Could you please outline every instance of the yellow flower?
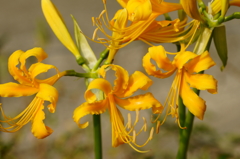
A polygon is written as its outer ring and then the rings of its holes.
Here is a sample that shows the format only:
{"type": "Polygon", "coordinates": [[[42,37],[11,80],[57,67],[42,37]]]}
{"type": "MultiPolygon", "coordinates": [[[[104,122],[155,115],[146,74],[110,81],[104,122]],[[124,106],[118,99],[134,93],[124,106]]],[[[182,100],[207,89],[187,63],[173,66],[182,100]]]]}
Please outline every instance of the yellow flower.
{"type": "MultiPolygon", "coordinates": [[[[172,63],[167,56],[166,52],[162,46],[158,46],[149,48],[149,52],[144,56],[143,61],[143,66],[148,74],[154,76],[158,78],[165,78],[171,76],[176,71],[176,75],[172,84],[171,88],[164,106],[167,106],[166,115],[171,114],[171,115],[176,117],[178,120],[178,97],[181,96],[184,104],[189,110],[193,114],[197,117],[202,120],[204,115],[205,110],[206,108],[205,101],[192,91],[191,87],[201,90],[207,90],[211,93],[217,93],[217,81],[211,75],[203,74],[196,74],[211,67],[216,64],[209,55],[208,51],[205,51],[202,55],[197,55],[191,52],[187,51],[182,51],[176,55],[172,63]],[[159,68],[165,71],[157,70],[155,65],[151,63],[151,59],[154,60],[159,68]]],[[[165,115],[164,121],[166,119],[165,115]]]]}
{"type": "Polygon", "coordinates": [[[51,113],[54,113],[56,105],[58,98],[58,93],[56,89],[52,86],[59,78],[63,76],[66,72],[59,73],[49,78],[45,79],[38,79],[35,77],[42,73],[46,72],[50,69],[55,69],[58,71],[56,67],[52,65],[41,63],[41,61],[45,59],[47,55],[42,48],[34,48],[25,52],[20,50],[16,51],[9,57],[8,64],[9,72],[13,77],[13,78],[19,82],[19,84],[11,82],[3,84],[0,84],[0,97],[12,97],[29,96],[35,94],[37,94],[33,100],[23,112],[13,118],[6,116],[1,107],[2,114],[5,120],[0,121],[2,123],[7,123],[10,127],[5,127],[0,124],[0,130],[6,132],[15,132],[19,130],[24,125],[31,121],[32,123],[32,132],[36,138],[44,138],[48,136],[53,132],[51,128],[47,127],[43,122],[45,118],[44,112],[42,110],[44,107],[44,101],[50,102],[48,108],[51,113]],[[34,64],[33,63],[27,71],[27,69],[25,64],[28,57],[33,56],[37,58],[38,62],[34,64]]]}
{"type": "MultiPolygon", "coordinates": [[[[112,126],[112,146],[115,147],[121,144],[126,143],[133,147],[132,143],[136,146],[144,146],[135,144],[135,138],[139,133],[135,133],[134,127],[138,120],[138,111],[140,110],[152,108],[155,113],[159,113],[162,109],[162,105],[155,99],[151,93],[149,93],[142,95],[138,95],[134,97],[130,97],[133,93],[139,89],[146,90],[153,83],[147,76],[142,73],[138,71],[134,72],[129,78],[128,72],[121,67],[117,65],[105,65],[99,69],[99,74],[104,77],[106,76],[105,68],[109,67],[116,72],[115,74],[117,78],[114,82],[114,87],[105,79],[99,78],[94,80],[89,84],[88,88],[85,93],[85,98],[87,102],[84,103],[75,109],[73,119],[78,124],[80,128],[85,128],[88,126],[88,122],[82,124],[78,123],[81,118],[88,114],[100,114],[104,112],[107,108],[110,115],[110,119],[112,126]],[[122,108],[131,111],[136,111],[137,115],[135,123],[131,126],[131,118],[125,127],[124,123],[124,119],[119,109],[115,106],[118,105],[122,108]],[[104,99],[99,100],[97,96],[93,93],[94,89],[101,90],[104,94],[104,99]]],[[[151,134],[148,140],[151,140],[153,131],[152,128],[151,134]]],[[[147,126],[145,124],[143,128],[147,126]]]]}

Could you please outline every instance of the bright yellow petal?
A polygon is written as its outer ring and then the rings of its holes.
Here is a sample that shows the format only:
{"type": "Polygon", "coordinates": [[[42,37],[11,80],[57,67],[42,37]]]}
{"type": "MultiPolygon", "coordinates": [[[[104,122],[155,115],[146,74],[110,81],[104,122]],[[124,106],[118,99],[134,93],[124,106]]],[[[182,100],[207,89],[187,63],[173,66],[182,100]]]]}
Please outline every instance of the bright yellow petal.
{"type": "Polygon", "coordinates": [[[134,21],[139,21],[148,19],[149,17],[152,13],[152,8],[151,1],[149,0],[129,0],[126,7],[127,10],[129,15],[129,20],[134,21]]]}
{"type": "Polygon", "coordinates": [[[35,79],[37,83],[43,83],[47,84],[52,85],[56,82],[62,77],[65,75],[66,75],[66,73],[68,72],[64,71],[62,72],[61,72],[53,76],[46,79],[41,80],[39,79],[35,79]]]}
{"type": "Polygon", "coordinates": [[[111,94],[112,88],[112,87],[110,83],[106,80],[101,78],[97,78],[99,79],[96,79],[92,81],[91,82],[88,87],[88,88],[85,93],[85,98],[87,102],[91,103],[96,101],[97,99],[96,94],[95,94],[91,91],[95,91],[93,90],[96,89],[103,91],[104,95],[105,93],[105,98],[110,92],[111,94]]]}
{"type": "Polygon", "coordinates": [[[129,0],[117,0],[118,3],[124,8],[126,8],[127,4],[129,0]]]}
{"type": "Polygon", "coordinates": [[[184,77],[183,79],[180,90],[180,96],[182,97],[184,105],[188,108],[190,112],[198,118],[202,120],[203,119],[206,108],[205,101],[201,98],[195,93],[190,88],[185,79],[184,77]]]}
{"type": "Polygon", "coordinates": [[[25,71],[26,73],[27,71],[27,70],[25,66],[26,62],[26,61],[29,57],[33,56],[37,58],[38,62],[40,62],[48,57],[48,56],[44,50],[41,48],[38,47],[28,50],[19,57],[19,60],[21,64],[20,69],[25,71]]]}
{"type": "Polygon", "coordinates": [[[189,75],[188,73],[184,73],[184,77],[185,77],[187,82],[189,83],[190,87],[192,87],[196,88],[200,90],[211,90],[211,92],[212,94],[214,89],[215,90],[214,93],[217,93],[217,80],[213,78],[213,76],[206,74],[197,74],[189,75]]]}
{"type": "Polygon", "coordinates": [[[51,103],[48,106],[49,111],[52,113],[56,112],[55,111],[56,106],[58,99],[58,93],[56,89],[56,88],[53,87],[53,86],[46,84],[43,83],[39,85],[39,91],[37,95],[35,96],[45,101],[49,101],[51,103]]]}
{"type": "Polygon", "coordinates": [[[184,51],[179,53],[175,56],[174,61],[174,63],[178,69],[182,69],[183,66],[190,60],[198,56],[198,55],[195,54],[195,53],[188,51],[184,51]]]}
{"type": "Polygon", "coordinates": [[[20,70],[17,66],[19,63],[19,59],[22,54],[24,54],[24,52],[20,50],[15,51],[9,58],[8,61],[8,68],[9,72],[13,77],[16,81],[17,80],[20,84],[29,85],[30,82],[31,84],[31,80],[25,76],[24,75],[22,71],[23,70],[20,70]]]}
{"type": "Polygon", "coordinates": [[[101,76],[105,77],[106,72],[105,69],[106,68],[108,67],[115,71],[116,80],[115,78],[114,83],[113,93],[117,95],[117,96],[122,94],[126,89],[128,85],[129,77],[129,75],[127,71],[123,68],[120,66],[111,64],[109,65],[105,65],[100,68],[99,73],[101,76]]]}
{"type": "Polygon", "coordinates": [[[39,108],[39,109],[36,114],[32,121],[32,132],[35,137],[39,139],[42,139],[50,135],[53,131],[52,129],[44,125],[43,121],[45,118],[45,114],[42,109],[44,109],[44,107],[42,104],[39,108]]]}
{"type": "Polygon", "coordinates": [[[99,114],[104,113],[108,106],[108,100],[100,100],[102,101],[98,101],[93,103],[88,103],[86,102],[81,105],[74,110],[74,113],[73,118],[76,123],[77,123],[80,128],[85,128],[87,127],[89,123],[87,122],[86,122],[83,124],[81,124],[79,123],[81,118],[89,114],[99,114]]]}
{"type": "Polygon", "coordinates": [[[146,75],[139,71],[136,71],[130,76],[128,86],[123,94],[117,97],[127,97],[131,96],[134,92],[138,90],[138,89],[147,90],[152,84],[153,83],[151,79],[146,76],[146,75]]]}
{"type": "Polygon", "coordinates": [[[33,79],[37,76],[42,73],[44,73],[51,69],[55,69],[58,73],[58,70],[55,66],[47,64],[41,63],[35,63],[34,65],[33,63],[29,69],[29,74],[31,75],[31,79],[33,79]]]}
{"type": "Polygon", "coordinates": [[[152,54],[148,53],[143,57],[143,66],[145,70],[149,75],[159,78],[166,78],[172,75],[176,69],[172,69],[171,71],[165,72],[164,73],[160,70],[157,70],[155,65],[151,63],[151,55],[152,54]]]}
{"type": "Polygon", "coordinates": [[[173,3],[165,2],[161,0],[151,0],[152,4],[153,12],[154,12],[160,15],[161,14],[167,13],[178,10],[182,9],[182,5],[178,3],[173,3]]]}
{"type": "Polygon", "coordinates": [[[1,84],[0,85],[0,96],[3,97],[13,97],[28,96],[32,95],[38,92],[39,90],[39,89],[32,87],[27,86],[14,83],[10,82],[9,83],[1,84]]]}
{"type": "Polygon", "coordinates": [[[208,52],[209,51],[205,51],[203,54],[199,55],[193,59],[188,63],[184,66],[188,71],[191,75],[194,72],[198,73],[198,72],[208,69],[213,66],[215,65],[215,63],[211,57],[210,56],[208,52]]]}
{"type": "Polygon", "coordinates": [[[197,1],[195,0],[182,0],[180,1],[182,5],[184,10],[191,18],[201,21],[201,17],[199,11],[198,12],[199,8],[197,6],[197,1]]]}
{"type": "Polygon", "coordinates": [[[142,110],[152,108],[159,108],[159,110],[162,106],[160,102],[155,99],[151,93],[146,93],[148,94],[140,95],[139,95],[132,97],[124,99],[122,99],[115,97],[114,99],[117,104],[124,109],[131,111],[142,110]]]}
{"type": "Polygon", "coordinates": [[[42,0],[41,2],[44,15],[48,23],[57,37],[62,43],[65,47],[71,51],[78,60],[81,57],[78,49],[72,39],[71,35],[70,35],[66,26],[59,12],[52,2],[49,0],[42,0]]]}

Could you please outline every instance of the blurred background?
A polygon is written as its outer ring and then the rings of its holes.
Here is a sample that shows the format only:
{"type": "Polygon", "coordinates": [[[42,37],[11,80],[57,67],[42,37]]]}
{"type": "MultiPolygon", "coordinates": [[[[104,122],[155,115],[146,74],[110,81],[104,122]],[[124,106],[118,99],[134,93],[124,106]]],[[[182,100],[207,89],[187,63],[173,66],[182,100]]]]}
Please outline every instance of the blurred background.
{"type": "MultiPolygon", "coordinates": [[[[213,95],[203,90],[200,95],[207,101],[207,110],[203,121],[196,119],[191,140],[189,154],[189,159],[236,159],[240,158],[240,86],[240,71],[239,67],[240,51],[240,33],[239,28],[240,24],[240,20],[234,20],[226,23],[228,43],[229,58],[227,66],[223,72],[220,71],[221,62],[214,47],[211,47],[210,52],[217,65],[206,71],[207,74],[212,74],[218,81],[218,94],[213,95]]],[[[86,100],[83,97],[85,89],[84,80],[73,77],[64,77],[57,82],[55,86],[58,90],[60,95],[56,112],[52,114],[45,109],[46,116],[45,123],[54,130],[53,134],[46,138],[41,140],[35,138],[31,132],[31,124],[29,123],[16,133],[6,133],[0,132],[0,144],[1,158],[8,159],[90,159],[94,157],[93,148],[92,115],[85,117],[85,121],[89,120],[90,124],[88,128],[84,129],[79,129],[73,121],[72,116],[74,109],[86,100]]],[[[57,39],[46,22],[41,9],[41,1],[26,0],[22,1],[6,1],[0,0],[0,7],[0,82],[3,83],[14,81],[8,72],[7,62],[8,58],[14,51],[19,50],[25,51],[35,47],[42,47],[48,53],[49,57],[42,62],[57,66],[60,71],[73,69],[79,72],[83,72],[76,62],[74,57],[57,39]]],[[[105,159],[130,159],[134,158],[143,159],[174,159],[178,148],[178,125],[169,117],[167,121],[160,129],[160,133],[154,136],[153,140],[142,150],[150,149],[150,152],[143,154],[135,152],[131,147],[126,144],[115,148],[111,147],[111,127],[108,113],[103,113],[102,118],[103,154],[105,159]]],[[[70,31],[73,36],[73,24],[70,14],[74,15],[82,30],[87,36],[91,37],[95,28],[92,24],[91,18],[99,15],[103,9],[103,5],[101,0],[52,0],[60,11],[70,31]]],[[[140,41],[137,41],[132,43],[118,52],[113,63],[123,66],[131,75],[136,69],[145,72],[141,64],[141,60],[148,50],[148,46],[140,41]]],[[[2,106],[6,114],[11,117],[15,116],[25,108],[34,97],[5,98],[1,97],[2,106]]],[[[150,77],[154,82],[153,86],[149,89],[162,104],[166,97],[173,79],[169,78],[161,80],[156,78],[150,77]]],[[[107,7],[111,19],[116,11],[122,7],[114,0],[107,0],[107,7]]],[[[91,47],[97,55],[104,49],[104,46],[89,41],[91,47]]],[[[168,51],[176,51],[174,44],[164,44],[168,51]]],[[[231,7],[227,14],[240,10],[236,7],[231,7]]],[[[150,117],[151,110],[139,113],[150,117]]],[[[176,13],[171,13],[172,18],[176,18],[176,13]]],[[[147,138],[148,133],[144,133],[143,137],[147,138]]],[[[137,93],[146,93],[144,90],[137,93]]],[[[172,0],[168,2],[178,2],[172,0]]]]}

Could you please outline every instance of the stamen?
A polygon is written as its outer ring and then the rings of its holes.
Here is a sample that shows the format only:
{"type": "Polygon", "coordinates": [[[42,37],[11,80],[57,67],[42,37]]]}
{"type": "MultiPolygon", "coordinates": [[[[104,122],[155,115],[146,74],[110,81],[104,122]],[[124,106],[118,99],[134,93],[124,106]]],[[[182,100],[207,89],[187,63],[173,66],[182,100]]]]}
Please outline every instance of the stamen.
{"type": "Polygon", "coordinates": [[[98,29],[97,27],[94,31],[92,39],[93,41],[96,37],[96,33],[97,34],[98,29]]]}
{"type": "Polygon", "coordinates": [[[157,135],[159,132],[160,127],[161,125],[160,121],[157,121],[156,132],[157,135]]]}

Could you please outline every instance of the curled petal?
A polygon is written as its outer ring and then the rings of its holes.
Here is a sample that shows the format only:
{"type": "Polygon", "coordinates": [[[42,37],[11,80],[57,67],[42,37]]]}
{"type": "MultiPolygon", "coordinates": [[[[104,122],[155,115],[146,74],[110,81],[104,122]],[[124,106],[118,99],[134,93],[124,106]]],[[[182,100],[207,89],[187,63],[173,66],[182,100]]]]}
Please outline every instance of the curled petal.
{"type": "Polygon", "coordinates": [[[136,96],[125,99],[121,99],[116,97],[114,99],[117,104],[124,109],[131,111],[147,109],[154,107],[154,108],[158,108],[162,107],[161,103],[155,99],[151,93],[146,93],[148,94],[140,95],[136,96]]]}
{"type": "Polygon", "coordinates": [[[97,99],[96,95],[92,92],[92,90],[97,89],[102,90],[106,97],[109,93],[111,93],[112,88],[110,83],[106,80],[101,78],[99,78],[94,80],[89,84],[88,88],[85,93],[85,99],[88,100],[86,101],[92,103],[93,102],[97,99]]]}
{"type": "Polygon", "coordinates": [[[27,58],[31,57],[32,56],[36,57],[38,61],[39,62],[40,62],[48,57],[48,56],[44,50],[41,48],[38,47],[28,50],[19,57],[19,60],[21,64],[20,69],[21,67],[21,70],[27,71],[25,66],[27,58]]]}
{"type": "Polygon", "coordinates": [[[45,101],[49,101],[51,103],[48,106],[49,111],[52,113],[54,113],[55,112],[56,104],[58,100],[58,93],[56,89],[57,88],[55,88],[52,86],[47,84],[41,83],[39,86],[39,91],[37,95],[35,96],[45,101]]]}
{"type": "Polygon", "coordinates": [[[188,108],[190,112],[198,118],[202,120],[206,109],[205,101],[201,98],[194,92],[190,88],[185,79],[183,77],[183,79],[180,91],[180,95],[182,98],[184,105],[188,108]]]}
{"type": "Polygon", "coordinates": [[[32,82],[31,81],[28,77],[24,76],[24,72],[17,67],[16,67],[19,63],[19,59],[22,54],[24,54],[24,52],[20,50],[18,50],[16,51],[9,57],[8,62],[8,68],[9,72],[13,77],[16,80],[20,83],[23,84],[27,85],[32,82]]]}
{"type": "Polygon", "coordinates": [[[28,96],[32,95],[38,92],[40,90],[37,88],[27,86],[14,83],[10,82],[9,83],[1,84],[0,85],[0,96],[3,97],[13,97],[28,96]]]}
{"type": "Polygon", "coordinates": [[[53,68],[57,70],[58,72],[58,70],[55,66],[47,64],[41,63],[36,63],[30,66],[32,67],[29,68],[29,72],[31,76],[31,79],[33,79],[38,75],[42,73],[46,72],[50,69],[54,69],[53,68]]]}
{"type": "Polygon", "coordinates": [[[184,10],[191,18],[201,21],[201,17],[199,11],[198,12],[197,1],[195,0],[182,0],[180,1],[182,5],[184,10]]]}
{"type": "Polygon", "coordinates": [[[176,69],[175,68],[167,72],[164,72],[164,74],[161,70],[157,70],[155,65],[151,63],[151,57],[150,53],[147,53],[143,58],[143,66],[145,70],[149,75],[159,78],[166,78],[172,75],[176,69]]]}
{"type": "Polygon", "coordinates": [[[45,107],[42,104],[39,108],[39,109],[36,113],[36,114],[33,119],[32,122],[32,132],[35,137],[39,139],[42,139],[50,135],[53,131],[52,129],[44,125],[43,121],[45,118],[45,114],[42,109],[45,107]]]}
{"type": "Polygon", "coordinates": [[[229,2],[231,6],[232,5],[240,7],[240,0],[233,0],[229,2]]]}
{"type": "Polygon", "coordinates": [[[152,8],[151,1],[149,0],[140,0],[142,1],[136,0],[129,0],[126,7],[128,11],[129,16],[129,20],[134,21],[139,21],[148,19],[149,17],[152,13],[152,8]]]}
{"type": "Polygon", "coordinates": [[[74,110],[74,113],[73,118],[76,123],[77,123],[80,128],[86,128],[88,126],[88,122],[83,123],[85,124],[80,124],[79,122],[81,118],[89,114],[99,114],[104,113],[108,106],[108,100],[105,99],[105,100],[98,101],[93,103],[88,103],[86,102],[81,105],[74,110]]]}
{"type": "Polygon", "coordinates": [[[185,73],[184,76],[185,77],[187,82],[189,83],[190,87],[192,87],[196,88],[200,90],[211,90],[210,93],[217,93],[217,80],[213,78],[213,76],[206,74],[196,74],[190,75],[187,73],[185,73]]]}
{"type": "Polygon", "coordinates": [[[114,86],[113,90],[114,94],[119,95],[121,95],[126,89],[128,85],[129,80],[129,76],[127,71],[123,68],[117,65],[109,64],[111,65],[104,65],[104,66],[100,68],[99,73],[101,76],[105,77],[106,71],[105,73],[105,68],[110,66],[111,69],[115,71],[116,80],[115,78],[114,82],[114,86]]]}
{"type": "Polygon", "coordinates": [[[179,53],[175,56],[174,61],[174,63],[177,67],[178,69],[182,69],[183,66],[190,60],[198,56],[198,55],[195,54],[195,53],[188,51],[184,51],[179,53]]]}
{"type": "Polygon", "coordinates": [[[198,73],[198,72],[208,69],[213,66],[215,65],[215,63],[210,56],[208,52],[209,51],[205,51],[203,54],[199,55],[193,59],[188,63],[185,66],[185,67],[191,75],[194,72],[198,73]]]}
{"type": "Polygon", "coordinates": [[[120,96],[117,97],[127,97],[131,96],[134,92],[138,90],[138,89],[147,90],[152,84],[153,83],[151,79],[146,76],[146,75],[139,71],[136,71],[130,76],[128,86],[124,93],[120,96]]]}
{"type": "Polygon", "coordinates": [[[68,50],[74,54],[74,55],[77,59],[80,58],[80,53],[78,49],[73,41],[71,36],[59,12],[52,2],[49,0],[42,0],[41,2],[44,15],[48,23],[53,31],[57,37],[68,50]]]}

